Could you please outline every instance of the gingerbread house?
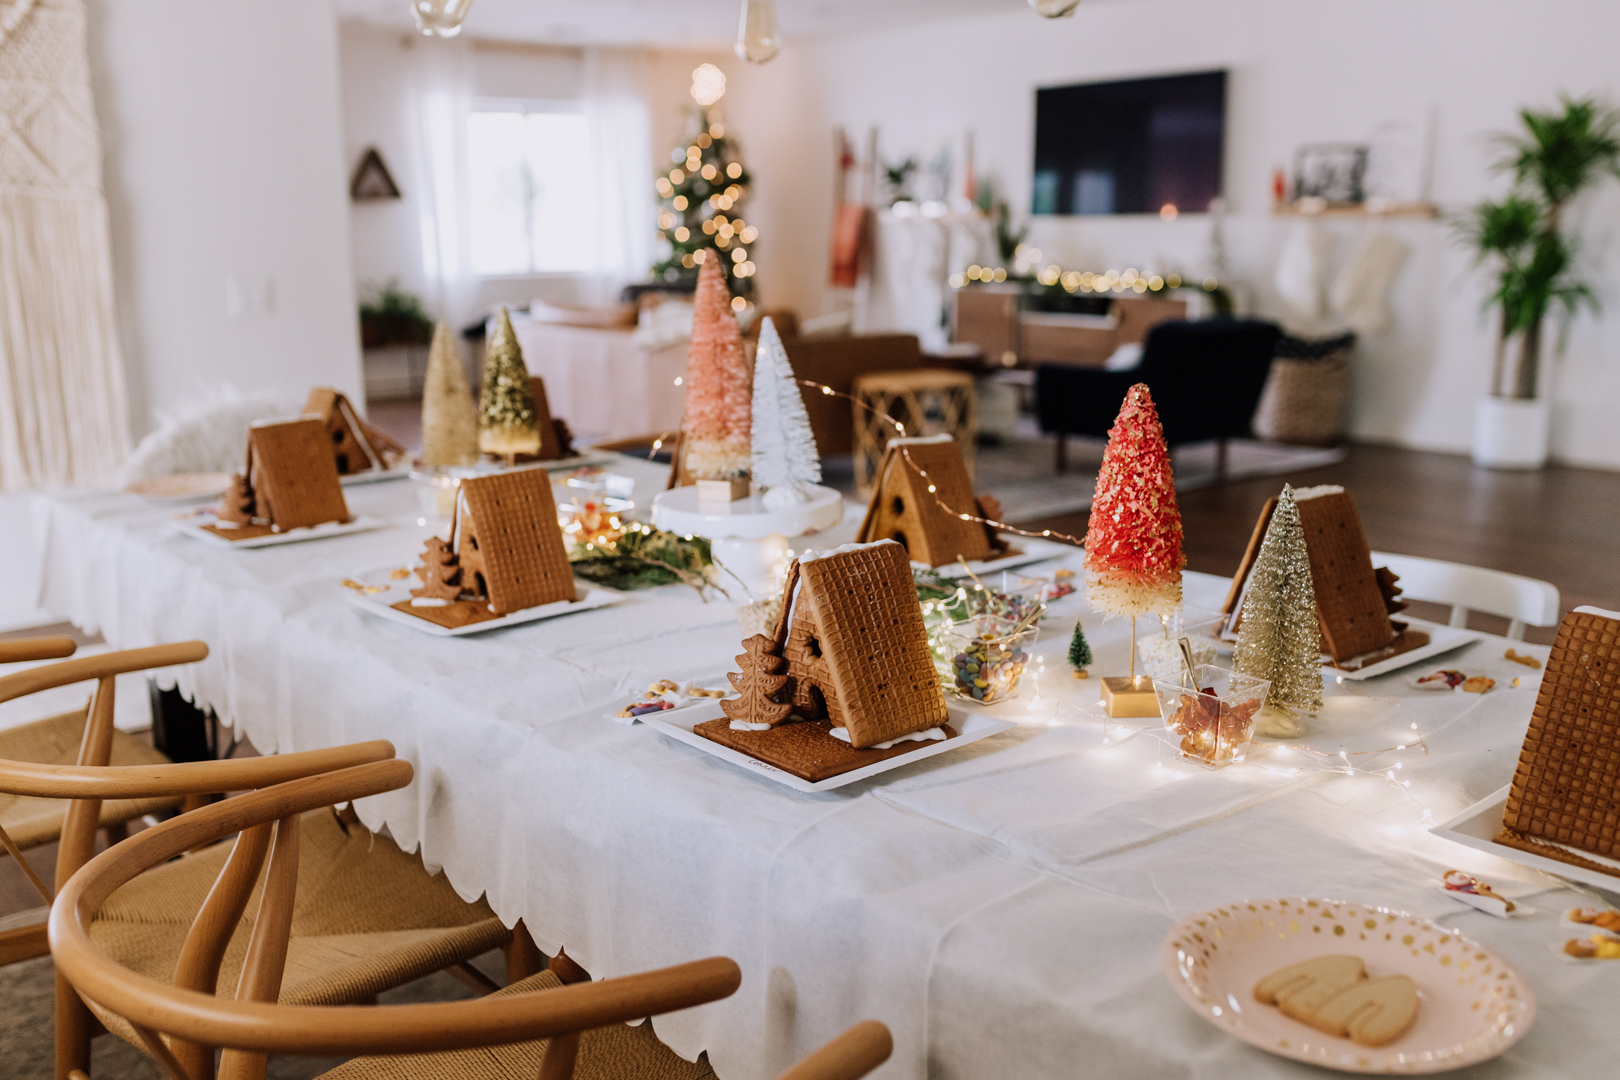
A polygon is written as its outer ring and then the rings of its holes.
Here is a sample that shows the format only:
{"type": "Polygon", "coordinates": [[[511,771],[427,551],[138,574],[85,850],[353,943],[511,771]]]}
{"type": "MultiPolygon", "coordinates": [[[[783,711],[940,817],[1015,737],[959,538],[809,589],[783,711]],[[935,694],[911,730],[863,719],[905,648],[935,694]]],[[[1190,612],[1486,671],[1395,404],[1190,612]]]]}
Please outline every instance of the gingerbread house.
{"type": "Polygon", "coordinates": [[[249,431],[245,466],[226,494],[215,525],[204,528],[228,539],[238,540],[350,519],[324,424],[308,417],[294,420],[256,422],[249,431]]]}
{"type": "Polygon", "coordinates": [[[563,446],[557,421],[552,417],[543,378],[531,375],[529,380],[533,397],[537,425],[540,437],[540,449],[535,456],[536,460],[546,461],[557,460],[567,455],[568,448],[563,446]]]}
{"type": "Polygon", "coordinates": [[[803,555],[791,568],[774,640],[784,642],[790,699],[797,714],[809,719],[825,718],[847,731],[850,745],[859,749],[946,724],[947,712],[905,549],[893,540],[847,545],[823,553],[803,555]]]}
{"type": "MultiPolygon", "coordinates": [[[[1340,665],[1381,659],[1428,643],[1428,635],[1390,618],[1406,606],[1399,598],[1398,577],[1385,568],[1375,568],[1353,496],[1339,485],[1326,485],[1295,490],[1295,498],[1306,540],[1324,652],[1340,665]]],[[[1264,507],[1223,610],[1229,617],[1228,631],[1235,633],[1243,591],[1277,501],[1274,497],[1264,507]]]]}
{"type": "Polygon", "coordinates": [[[360,417],[344,394],[330,387],[315,387],[310,393],[303,410],[305,416],[318,419],[326,430],[337,471],[342,477],[370,471],[387,471],[406,456],[405,448],[395,440],[368,424],[360,417]]]}
{"type": "Polygon", "coordinates": [[[1503,814],[1503,828],[1495,838],[1496,842],[1558,861],[1620,878],[1620,613],[1583,606],[1564,616],[1549,656],[1503,814]]]}
{"type": "Polygon", "coordinates": [[[974,520],[962,520],[961,512],[986,517],[976,497],[958,444],[949,434],[891,439],[876,474],[874,492],[856,539],[865,543],[887,538],[906,548],[912,561],[935,567],[956,562],[959,557],[970,561],[988,559],[1008,549],[991,528],[974,520]]]}
{"type": "MultiPolygon", "coordinates": [[[[450,541],[430,539],[420,572],[424,585],[412,591],[414,607],[427,608],[467,605],[496,617],[516,611],[560,601],[574,602],[577,594],[551,490],[549,473],[542,469],[525,469],[463,480],[459,488],[455,521],[450,541]]],[[[471,621],[472,611],[444,613],[443,618],[461,622],[471,621]]]]}

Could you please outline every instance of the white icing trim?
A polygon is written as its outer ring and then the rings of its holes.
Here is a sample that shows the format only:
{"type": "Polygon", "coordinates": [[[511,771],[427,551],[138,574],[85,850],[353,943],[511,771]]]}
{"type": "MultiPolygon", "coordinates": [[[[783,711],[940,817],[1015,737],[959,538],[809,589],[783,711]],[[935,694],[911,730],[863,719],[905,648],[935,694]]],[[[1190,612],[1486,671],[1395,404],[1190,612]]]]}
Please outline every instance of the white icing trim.
{"type": "Polygon", "coordinates": [[[891,544],[898,546],[898,541],[887,538],[867,543],[849,543],[828,549],[807,551],[799,556],[798,561],[803,564],[842,554],[854,552],[891,544]]]}
{"type": "Polygon", "coordinates": [[[894,437],[888,440],[886,447],[893,447],[907,445],[928,445],[945,443],[955,441],[955,437],[949,433],[942,432],[934,435],[922,436],[894,437]]]}
{"type": "Polygon", "coordinates": [[[1614,870],[1620,871],[1620,861],[1582,849],[1537,837],[1532,837],[1537,843],[1546,845],[1614,870]]]}
{"type": "MultiPolygon", "coordinates": [[[[890,740],[864,748],[878,750],[887,749],[904,742],[917,741],[935,741],[947,739],[946,734],[942,728],[937,726],[925,730],[906,734],[890,740]]],[[[835,727],[830,729],[830,733],[834,738],[849,743],[850,739],[847,729],[843,727],[835,727]]]]}
{"type": "Polygon", "coordinates": [[[1590,614],[1614,620],[1620,620],[1620,612],[1603,609],[1593,606],[1581,606],[1574,609],[1576,613],[1590,614]]]}
{"type": "Polygon", "coordinates": [[[414,597],[410,602],[412,607],[426,608],[435,607],[444,607],[449,605],[450,601],[441,598],[421,597],[414,597]]]}
{"type": "Polygon", "coordinates": [[[1345,489],[1339,485],[1326,484],[1302,488],[1295,488],[1293,494],[1296,503],[1324,496],[1342,493],[1345,489]]]}
{"type": "Polygon", "coordinates": [[[774,725],[763,723],[754,723],[734,720],[729,723],[730,730],[741,731],[758,731],[769,730],[774,725]]]}

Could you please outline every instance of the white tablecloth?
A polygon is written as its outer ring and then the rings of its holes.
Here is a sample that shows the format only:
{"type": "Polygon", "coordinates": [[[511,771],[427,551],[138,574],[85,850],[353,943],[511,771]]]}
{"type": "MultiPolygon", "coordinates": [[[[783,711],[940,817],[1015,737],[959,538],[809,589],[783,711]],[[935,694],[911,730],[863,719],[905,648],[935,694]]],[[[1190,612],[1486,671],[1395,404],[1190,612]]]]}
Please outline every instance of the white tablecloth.
{"type": "Polygon", "coordinates": [[[510,316],[529,372],[544,379],[552,415],[565,419],[576,436],[605,442],[677,431],[684,412],[684,390],[674,382],[685,373],[688,348],[687,342],[647,351],[633,342],[631,329],[602,329],[536,322],[521,313],[510,316]]]}
{"type": "MultiPolygon", "coordinates": [[[[1097,658],[1092,674],[1123,673],[1126,625],[1091,613],[1078,595],[1055,601],[1036,651],[1046,662],[1038,690],[997,708],[1021,726],[971,747],[830,793],[800,795],[657,734],[608,720],[602,704],[660,677],[719,682],[740,637],[731,610],[678,586],[631,594],[622,605],[467,639],[438,639],[365,615],[347,602],[341,579],[373,566],[409,564],[424,535],[406,482],[349,489],[352,508],[395,521],[388,530],[260,551],[220,551],[170,532],[163,512],[127,496],[65,496],[37,501],[47,606],[125,647],[197,637],[210,643],[210,658],[178,673],[182,686],[269,752],[388,737],[418,772],[410,788],[365,802],[362,817],[422,851],[468,899],[483,893],[509,924],[522,917],[547,952],[562,944],[596,976],[612,976],[721,953],[744,970],[741,990],[725,1001],[656,1020],[658,1033],[689,1059],[706,1048],[723,1078],[766,1077],[861,1017],[885,1021],[897,1044],[880,1077],[1306,1077],[1319,1073],[1250,1048],[1197,1019],[1176,998],[1160,972],[1160,941],[1176,918],[1245,897],[1320,896],[1384,904],[1443,919],[1518,964],[1540,1000],[1535,1029],[1506,1057],[1472,1075],[1495,1077],[1599,1076],[1612,1072],[1620,1044],[1613,1016],[1615,966],[1571,962],[1558,955],[1558,911],[1586,900],[1552,880],[1427,835],[1423,814],[1442,820],[1508,782],[1535,690],[1504,688],[1528,670],[1502,660],[1503,641],[1489,638],[1445,662],[1495,676],[1504,687],[1485,696],[1423,693],[1394,675],[1362,688],[1387,703],[1338,692],[1331,709],[1352,751],[1388,745],[1417,727],[1429,750],[1356,758],[1358,774],[1325,771],[1298,752],[1270,752],[1217,774],[1178,764],[1159,739],[1106,727],[1076,710],[1096,698],[1097,679],[1073,680],[1062,663],[1074,618],[1083,620],[1097,658]],[[1535,916],[1500,922],[1439,894],[1438,875],[1455,866],[1475,872],[1517,897],[1534,894],[1535,916]]],[[[1189,600],[1218,603],[1224,582],[1189,574],[1189,600]]]]}

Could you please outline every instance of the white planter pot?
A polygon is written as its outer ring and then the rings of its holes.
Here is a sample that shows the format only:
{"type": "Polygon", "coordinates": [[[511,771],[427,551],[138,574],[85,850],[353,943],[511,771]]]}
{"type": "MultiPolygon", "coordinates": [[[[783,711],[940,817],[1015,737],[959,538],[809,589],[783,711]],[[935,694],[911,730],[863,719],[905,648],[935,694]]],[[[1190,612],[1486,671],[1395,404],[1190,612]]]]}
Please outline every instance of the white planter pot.
{"type": "Polygon", "coordinates": [[[1498,469],[1538,469],[1544,466],[1548,455],[1549,409],[1545,399],[1528,400],[1486,396],[1477,402],[1472,455],[1475,465],[1498,469]]]}

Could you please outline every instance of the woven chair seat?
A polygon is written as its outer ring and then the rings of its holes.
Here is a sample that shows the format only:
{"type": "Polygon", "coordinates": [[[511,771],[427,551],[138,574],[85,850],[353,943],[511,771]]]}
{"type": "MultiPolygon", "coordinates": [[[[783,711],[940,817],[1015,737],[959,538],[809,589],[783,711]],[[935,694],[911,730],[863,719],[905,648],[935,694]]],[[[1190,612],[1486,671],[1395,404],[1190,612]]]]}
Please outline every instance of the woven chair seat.
{"type": "MultiPolygon", "coordinates": [[[[82,709],[0,731],[0,759],[55,765],[72,765],[77,762],[86,722],[86,711],[82,709]]],[[[58,840],[67,807],[67,800],[18,796],[0,793],[0,824],[23,850],[58,840]]],[[[165,798],[104,801],[100,809],[100,826],[121,824],[151,813],[180,806],[181,798],[165,798]]],[[[133,736],[115,730],[111,747],[111,766],[170,765],[169,758],[133,736]]]]}
{"type": "MultiPolygon", "coordinates": [[[[424,1054],[359,1057],[321,1075],[320,1080],[534,1080],[549,1040],[536,1040],[503,1046],[424,1054]]],[[[633,1027],[620,1023],[582,1033],[574,1080],[715,1080],[716,1075],[705,1060],[694,1063],[683,1060],[658,1039],[649,1021],[633,1027]]],[[[512,985],[493,996],[507,996],[555,989],[563,985],[549,969],[512,985]]]]}
{"type": "MultiPolygon", "coordinates": [[[[297,896],[279,1001],[285,1004],[328,1005],[368,1002],[378,994],[505,944],[509,933],[481,899],[472,905],[460,899],[442,874],[429,877],[417,856],[404,853],[392,840],[357,825],[345,827],[330,808],[306,813],[301,820],[297,896]]],[[[112,959],[140,974],[170,983],[190,926],[233,847],[224,842],[150,870],[115,891],[90,927],[90,937],[112,959]]],[[[223,958],[217,986],[219,996],[233,998],[259,904],[262,877],[223,958]]],[[[86,1002],[109,1031],[139,1046],[129,1022],[96,1004],[86,1002]]]]}

